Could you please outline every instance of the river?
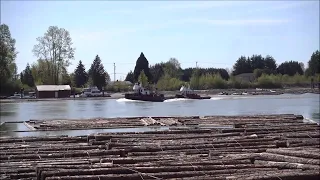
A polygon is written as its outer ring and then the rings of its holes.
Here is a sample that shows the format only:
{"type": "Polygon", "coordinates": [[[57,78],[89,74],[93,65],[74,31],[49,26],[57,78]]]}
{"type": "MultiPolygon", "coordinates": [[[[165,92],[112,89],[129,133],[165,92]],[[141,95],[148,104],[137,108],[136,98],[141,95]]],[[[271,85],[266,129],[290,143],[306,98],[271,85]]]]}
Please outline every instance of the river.
{"type": "MultiPolygon", "coordinates": [[[[207,100],[178,100],[174,99],[163,102],[148,102],[134,101],[123,99],[83,100],[42,101],[11,103],[1,103],[0,117],[2,122],[26,121],[32,119],[48,119],[69,118],[73,119],[103,117],[119,117],[142,116],[165,116],[218,115],[241,115],[264,114],[300,114],[309,119],[320,122],[319,105],[319,94],[301,94],[297,95],[291,94],[283,94],[281,95],[249,96],[215,96],[211,99],[207,100]]],[[[11,125],[1,131],[21,129],[11,125]]]]}

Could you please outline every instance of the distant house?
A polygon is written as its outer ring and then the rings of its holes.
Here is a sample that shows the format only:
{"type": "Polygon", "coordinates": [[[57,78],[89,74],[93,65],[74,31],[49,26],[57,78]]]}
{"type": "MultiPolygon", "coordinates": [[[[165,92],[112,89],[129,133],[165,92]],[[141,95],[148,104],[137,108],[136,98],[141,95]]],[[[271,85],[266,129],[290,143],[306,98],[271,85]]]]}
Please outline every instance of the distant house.
{"type": "Polygon", "coordinates": [[[71,93],[71,87],[68,85],[40,85],[36,86],[36,98],[65,98],[70,97],[71,93]]]}
{"type": "Polygon", "coordinates": [[[240,81],[251,82],[255,81],[255,78],[254,73],[241,73],[243,74],[236,75],[235,78],[240,81]]]}

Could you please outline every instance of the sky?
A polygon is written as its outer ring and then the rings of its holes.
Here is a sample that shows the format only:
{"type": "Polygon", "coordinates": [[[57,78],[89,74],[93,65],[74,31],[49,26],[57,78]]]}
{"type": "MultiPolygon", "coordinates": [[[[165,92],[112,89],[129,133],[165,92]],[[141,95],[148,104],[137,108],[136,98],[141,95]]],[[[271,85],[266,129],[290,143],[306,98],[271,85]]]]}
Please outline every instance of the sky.
{"type": "Polygon", "coordinates": [[[12,37],[16,39],[16,48],[19,53],[16,59],[19,73],[28,65],[36,62],[37,58],[32,53],[33,46],[37,44],[36,38],[44,35],[50,25],[69,30],[75,49],[75,57],[68,69],[72,73],[81,59],[87,70],[97,54],[100,57],[105,68],[113,81],[114,63],[116,67],[116,79],[123,80],[128,72],[134,69],[135,63],[142,51],[151,64],[168,61],[172,57],[178,59],[182,68],[195,67],[197,61],[199,67],[231,68],[235,62],[241,55],[250,56],[254,54],[269,55],[273,56],[278,64],[291,60],[302,62],[306,65],[312,53],[319,49],[319,1],[190,1],[43,1],[6,1],[1,1],[1,24],[8,24],[12,37]]]}

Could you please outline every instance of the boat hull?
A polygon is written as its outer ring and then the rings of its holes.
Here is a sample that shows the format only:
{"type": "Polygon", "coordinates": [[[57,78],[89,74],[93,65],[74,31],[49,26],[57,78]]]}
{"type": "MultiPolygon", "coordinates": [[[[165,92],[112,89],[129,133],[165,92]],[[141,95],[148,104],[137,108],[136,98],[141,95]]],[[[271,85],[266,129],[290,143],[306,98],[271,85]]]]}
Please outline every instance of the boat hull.
{"type": "Polygon", "coordinates": [[[160,94],[162,95],[152,95],[154,94],[148,95],[141,95],[137,94],[127,93],[126,95],[125,93],[125,97],[126,99],[135,100],[143,101],[158,102],[163,102],[165,100],[164,95],[160,94]]]}
{"type": "Polygon", "coordinates": [[[208,96],[202,97],[200,95],[196,94],[188,94],[186,95],[178,94],[174,97],[178,98],[182,98],[193,99],[209,99],[212,98],[208,96]]]}

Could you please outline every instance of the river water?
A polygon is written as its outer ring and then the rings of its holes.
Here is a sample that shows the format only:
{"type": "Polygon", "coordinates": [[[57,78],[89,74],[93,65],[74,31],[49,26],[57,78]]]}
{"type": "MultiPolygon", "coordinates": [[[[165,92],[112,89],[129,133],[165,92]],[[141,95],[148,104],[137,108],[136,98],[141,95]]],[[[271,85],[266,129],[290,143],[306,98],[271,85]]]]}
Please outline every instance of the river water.
{"type": "MultiPolygon", "coordinates": [[[[2,122],[26,121],[32,119],[51,119],[66,118],[77,119],[81,118],[110,117],[151,116],[166,116],[217,115],[239,115],[262,114],[300,114],[309,119],[320,122],[319,105],[319,94],[301,94],[297,95],[289,94],[283,94],[281,95],[249,96],[215,96],[211,99],[207,100],[178,100],[174,99],[163,102],[149,102],[133,101],[124,99],[84,100],[39,101],[33,102],[1,103],[0,117],[2,122]]],[[[5,130],[17,129],[17,127],[6,126],[5,130]]]]}

